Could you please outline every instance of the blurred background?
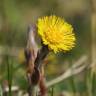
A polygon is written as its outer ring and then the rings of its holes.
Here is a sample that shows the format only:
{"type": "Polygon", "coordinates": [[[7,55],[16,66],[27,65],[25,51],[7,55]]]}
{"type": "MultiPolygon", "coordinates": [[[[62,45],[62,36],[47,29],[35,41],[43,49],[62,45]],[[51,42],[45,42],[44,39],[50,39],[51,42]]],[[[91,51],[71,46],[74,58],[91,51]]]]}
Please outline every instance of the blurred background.
{"type": "Polygon", "coordinates": [[[29,24],[36,24],[38,18],[43,16],[50,15],[54,15],[62,17],[66,19],[66,21],[73,25],[75,34],[77,39],[75,48],[71,51],[67,53],[63,53],[61,52],[56,54],[52,53],[49,54],[46,61],[45,67],[46,71],[45,72],[47,80],[48,81],[52,80],[57,77],[58,77],[65,72],[75,64],[79,64],[79,62],[82,66],[84,65],[88,66],[83,68],[85,69],[79,72],[78,73],[79,68],[77,71],[77,74],[71,76],[52,86],[48,88],[49,92],[49,96],[96,96],[96,70],[95,66],[96,62],[96,0],[0,0],[0,85],[3,89],[7,85],[8,81],[10,81],[9,83],[16,87],[16,86],[24,93],[26,93],[27,87],[26,70],[23,63],[24,59],[24,49],[26,46],[26,35],[27,29],[29,24]],[[83,57],[83,62],[82,60],[83,57]]]}

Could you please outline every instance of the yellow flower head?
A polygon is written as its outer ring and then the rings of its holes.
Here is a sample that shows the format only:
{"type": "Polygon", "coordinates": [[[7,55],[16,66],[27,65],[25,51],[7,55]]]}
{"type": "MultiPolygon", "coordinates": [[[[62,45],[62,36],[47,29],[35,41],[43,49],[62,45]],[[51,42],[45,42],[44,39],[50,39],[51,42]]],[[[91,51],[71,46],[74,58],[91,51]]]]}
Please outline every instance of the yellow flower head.
{"type": "Polygon", "coordinates": [[[75,37],[74,35],[72,26],[63,20],[62,18],[54,16],[44,16],[46,17],[39,18],[38,21],[37,25],[38,29],[38,34],[40,35],[44,45],[48,45],[48,48],[54,51],[55,53],[59,51],[63,51],[65,52],[70,50],[74,47],[75,41],[75,37]]]}

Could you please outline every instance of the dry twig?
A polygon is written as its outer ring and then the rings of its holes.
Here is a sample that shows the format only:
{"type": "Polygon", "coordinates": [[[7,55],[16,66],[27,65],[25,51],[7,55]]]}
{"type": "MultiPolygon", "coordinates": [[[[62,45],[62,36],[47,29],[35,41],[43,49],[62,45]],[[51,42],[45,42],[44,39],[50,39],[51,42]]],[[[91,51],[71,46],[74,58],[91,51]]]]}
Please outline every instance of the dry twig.
{"type": "Polygon", "coordinates": [[[83,63],[85,63],[87,59],[88,59],[86,55],[82,56],[76,63],[75,62],[71,68],[70,68],[60,76],[48,82],[47,81],[47,85],[46,83],[47,87],[53,86],[54,85],[72,76],[78,74],[83,71],[84,71],[84,69],[89,65],[85,64],[83,66],[83,63]]]}

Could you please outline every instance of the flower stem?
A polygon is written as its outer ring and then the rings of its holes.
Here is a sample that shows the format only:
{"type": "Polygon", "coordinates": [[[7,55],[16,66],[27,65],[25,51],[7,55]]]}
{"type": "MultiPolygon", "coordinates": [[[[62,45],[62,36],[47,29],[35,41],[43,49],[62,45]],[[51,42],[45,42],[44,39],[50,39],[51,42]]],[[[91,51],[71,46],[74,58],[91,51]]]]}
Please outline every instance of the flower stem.
{"type": "Polygon", "coordinates": [[[11,69],[12,65],[10,61],[8,55],[6,58],[7,62],[7,66],[8,78],[8,85],[9,91],[8,95],[11,96],[12,96],[11,88],[12,84],[12,74],[11,69]]]}
{"type": "Polygon", "coordinates": [[[40,51],[38,52],[37,57],[35,61],[35,64],[36,68],[40,68],[42,66],[42,62],[48,54],[49,52],[48,46],[43,45],[40,51]]]}

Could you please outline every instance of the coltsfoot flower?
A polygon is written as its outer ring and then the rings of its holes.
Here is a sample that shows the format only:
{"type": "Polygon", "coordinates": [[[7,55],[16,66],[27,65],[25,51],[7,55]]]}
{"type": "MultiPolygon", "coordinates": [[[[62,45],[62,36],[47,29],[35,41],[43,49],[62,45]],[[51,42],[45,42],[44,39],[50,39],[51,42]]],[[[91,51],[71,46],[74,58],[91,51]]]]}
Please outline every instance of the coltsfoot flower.
{"type": "Polygon", "coordinates": [[[59,51],[63,51],[65,52],[70,50],[74,47],[75,43],[75,34],[73,33],[73,29],[72,25],[68,24],[66,21],[59,17],[53,16],[53,15],[51,16],[46,16],[38,19],[37,28],[38,26],[38,33],[40,36],[42,40],[44,45],[47,45],[49,49],[54,51],[55,53],[59,51]]]}

